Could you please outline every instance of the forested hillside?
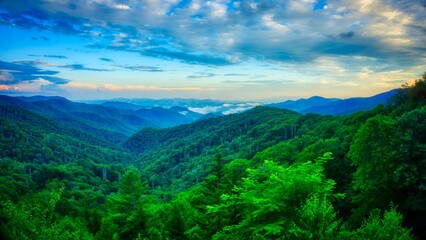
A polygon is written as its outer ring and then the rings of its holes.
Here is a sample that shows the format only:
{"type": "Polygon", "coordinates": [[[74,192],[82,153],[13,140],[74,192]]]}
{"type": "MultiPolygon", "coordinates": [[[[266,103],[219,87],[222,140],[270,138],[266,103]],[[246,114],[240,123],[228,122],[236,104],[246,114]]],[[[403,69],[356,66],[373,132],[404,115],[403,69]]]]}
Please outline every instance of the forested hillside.
{"type": "Polygon", "coordinates": [[[156,129],[146,128],[131,137],[124,146],[135,153],[139,153],[138,157],[137,166],[143,170],[143,175],[150,175],[149,184],[153,188],[157,186],[162,188],[166,187],[165,194],[170,194],[170,191],[181,191],[199,182],[206,176],[213,157],[219,154],[224,160],[224,164],[239,158],[251,159],[256,153],[281,141],[285,141],[294,137],[298,128],[297,121],[302,115],[287,110],[265,107],[257,107],[243,113],[207,119],[190,124],[167,129],[156,129]]]}
{"type": "Polygon", "coordinates": [[[413,86],[405,86],[385,105],[380,105],[373,109],[344,116],[305,114],[269,107],[258,107],[242,113],[213,118],[165,129],[145,128],[126,140],[123,144],[116,144],[90,131],[82,131],[78,126],[54,120],[30,109],[2,102],[0,106],[0,238],[5,239],[381,239],[426,239],[426,91],[426,73],[413,86]]]}
{"type": "Polygon", "coordinates": [[[132,109],[124,109],[106,106],[88,104],[73,102],[61,97],[46,97],[40,96],[15,98],[3,95],[0,95],[0,105],[4,105],[20,107],[43,116],[57,123],[71,127],[103,138],[111,143],[118,144],[124,141],[130,136],[142,128],[147,127],[154,127],[158,128],[171,127],[182,124],[192,122],[202,116],[191,116],[187,117],[172,109],[154,108],[147,109],[140,107],[136,110],[132,109]]]}

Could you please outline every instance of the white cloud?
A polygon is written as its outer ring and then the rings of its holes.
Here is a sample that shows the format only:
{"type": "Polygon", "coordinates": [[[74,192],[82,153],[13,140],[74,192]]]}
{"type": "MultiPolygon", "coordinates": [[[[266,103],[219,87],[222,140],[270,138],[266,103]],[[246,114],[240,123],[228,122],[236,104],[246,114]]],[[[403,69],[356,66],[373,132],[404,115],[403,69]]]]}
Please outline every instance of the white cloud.
{"type": "Polygon", "coordinates": [[[210,9],[210,16],[214,18],[222,18],[226,16],[226,11],[227,13],[226,6],[226,5],[211,1],[207,1],[206,4],[210,9]]]}
{"type": "Polygon", "coordinates": [[[130,6],[122,4],[117,4],[114,6],[116,9],[125,10],[129,10],[132,8],[130,6]]]}

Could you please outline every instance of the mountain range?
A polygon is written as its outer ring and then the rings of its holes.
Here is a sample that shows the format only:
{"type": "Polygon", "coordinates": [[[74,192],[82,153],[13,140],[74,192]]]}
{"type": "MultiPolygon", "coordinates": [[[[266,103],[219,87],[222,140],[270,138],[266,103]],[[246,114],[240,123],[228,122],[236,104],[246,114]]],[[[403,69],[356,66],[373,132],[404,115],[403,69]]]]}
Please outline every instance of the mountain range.
{"type": "Polygon", "coordinates": [[[394,89],[387,92],[382,93],[369,97],[358,97],[345,99],[331,98],[327,98],[316,96],[306,99],[293,100],[289,100],[284,102],[269,104],[268,106],[292,110],[303,114],[310,113],[322,114],[337,115],[348,115],[356,112],[365,110],[369,110],[373,108],[379,104],[386,104],[389,99],[397,93],[398,89],[394,89]]]}
{"type": "MultiPolygon", "coordinates": [[[[0,105],[10,105],[22,108],[38,114],[62,125],[81,130],[81,131],[98,136],[112,143],[122,143],[138,131],[144,128],[168,128],[204,119],[236,113],[248,110],[260,104],[250,103],[230,101],[184,99],[124,99],[104,100],[85,102],[74,102],[62,97],[53,96],[13,97],[0,94],[0,105]]],[[[337,115],[347,115],[358,111],[371,109],[379,104],[385,104],[398,90],[392,90],[371,97],[342,99],[332,98],[326,98],[315,96],[307,99],[291,100],[266,106],[291,110],[302,114],[311,113],[337,115]]]]}
{"type": "Polygon", "coordinates": [[[185,108],[173,108],[167,109],[158,107],[152,108],[143,108],[115,107],[96,104],[90,104],[74,102],[62,97],[47,97],[43,96],[25,97],[13,97],[0,95],[0,105],[11,105],[31,111],[56,122],[62,125],[72,127],[97,136],[100,136],[110,142],[114,143],[118,143],[123,141],[139,130],[146,127],[161,128],[171,127],[192,122],[203,116],[203,115],[191,111],[185,108]]]}
{"type": "MultiPolygon", "coordinates": [[[[148,99],[142,98],[138,99],[118,98],[110,100],[105,100],[85,101],[85,103],[96,104],[119,109],[136,110],[143,108],[161,108],[170,109],[174,107],[181,107],[186,109],[193,113],[200,113],[202,118],[207,118],[213,116],[221,116],[240,112],[248,110],[258,105],[262,105],[295,111],[302,114],[311,113],[335,115],[348,115],[360,111],[369,110],[380,104],[386,104],[389,99],[399,90],[394,89],[369,97],[356,97],[344,99],[334,98],[326,98],[319,96],[314,96],[306,99],[304,98],[269,104],[262,104],[258,102],[230,101],[226,101],[206,99],[148,99]]],[[[196,116],[198,119],[200,116],[196,116]]]]}

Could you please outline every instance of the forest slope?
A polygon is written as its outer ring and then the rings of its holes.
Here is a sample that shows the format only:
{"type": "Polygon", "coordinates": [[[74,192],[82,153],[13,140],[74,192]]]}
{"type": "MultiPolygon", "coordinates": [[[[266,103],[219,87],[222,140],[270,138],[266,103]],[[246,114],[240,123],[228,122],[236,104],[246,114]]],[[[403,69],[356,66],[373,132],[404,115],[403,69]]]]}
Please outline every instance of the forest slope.
{"type": "Polygon", "coordinates": [[[195,121],[194,117],[188,117],[176,111],[162,108],[129,110],[130,109],[119,109],[112,107],[73,102],[61,97],[45,97],[41,96],[13,98],[8,96],[0,95],[0,104],[7,105],[18,106],[39,114],[53,121],[99,136],[113,143],[120,143],[139,130],[146,127],[155,127],[157,128],[170,127],[195,121]]]}
{"type": "Polygon", "coordinates": [[[236,158],[251,158],[257,152],[280,142],[294,137],[297,130],[297,122],[301,115],[292,111],[260,106],[239,114],[234,114],[202,120],[189,124],[167,129],[144,129],[132,136],[123,146],[139,154],[138,165],[153,175],[149,182],[151,186],[166,186],[179,183],[178,186],[172,186],[178,190],[182,190],[200,181],[207,174],[207,170],[212,159],[218,152],[222,152],[226,162],[236,158]]]}

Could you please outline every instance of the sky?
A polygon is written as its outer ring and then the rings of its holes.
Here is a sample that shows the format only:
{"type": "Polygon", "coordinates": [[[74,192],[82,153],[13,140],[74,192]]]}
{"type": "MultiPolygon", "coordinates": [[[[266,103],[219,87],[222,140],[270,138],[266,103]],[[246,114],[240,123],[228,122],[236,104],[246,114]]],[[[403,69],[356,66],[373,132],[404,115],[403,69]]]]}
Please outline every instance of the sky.
{"type": "Polygon", "coordinates": [[[15,96],[47,95],[63,96],[73,100],[106,99],[121,97],[132,98],[183,98],[266,101],[274,101],[313,96],[348,98],[356,96],[370,96],[399,87],[404,83],[418,79],[426,69],[426,0],[256,0],[238,1],[216,0],[208,1],[186,0],[0,0],[0,93],[15,96]]]}

